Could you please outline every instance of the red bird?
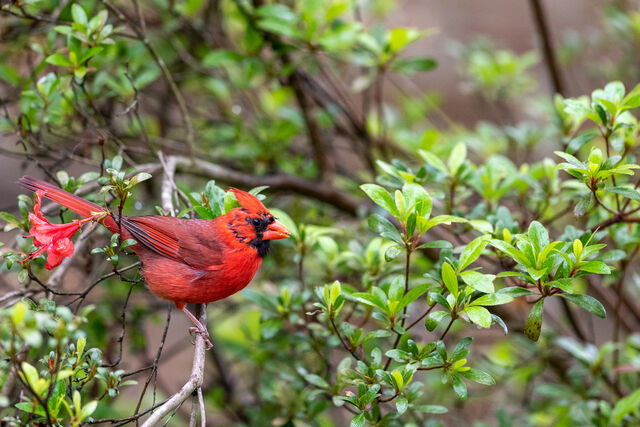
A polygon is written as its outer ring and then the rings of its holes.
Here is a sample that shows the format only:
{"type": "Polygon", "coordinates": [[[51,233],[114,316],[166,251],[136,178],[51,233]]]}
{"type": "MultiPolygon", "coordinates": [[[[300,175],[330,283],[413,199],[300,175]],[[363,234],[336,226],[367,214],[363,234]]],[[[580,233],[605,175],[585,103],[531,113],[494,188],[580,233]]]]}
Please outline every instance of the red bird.
{"type": "MultiPolygon", "coordinates": [[[[185,306],[189,303],[197,304],[213,302],[227,297],[241,290],[251,281],[269,250],[271,240],[288,238],[290,233],[257,198],[246,192],[231,187],[241,207],[233,209],[227,213],[212,220],[192,219],[158,216],[121,217],[122,239],[134,238],[137,243],[131,247],[142,262],[142,272],[150,291],[157,296],[174,302],[177,308],[183,310],[197,327],[189,329],[203,335],[209,347],[211,346],[208,331],[185,306]]],[[[24,176],[17,182],[25,188],[37,192],[43,196],[83,216],[96,218],[113,233],[118,233],[119,229],[115,215],[102,207],[65,191],[53,185],[29,176],[24,176]]],[[[42,217],[37,206],[36,215],[49,226],[55,226],[42,217]]],[[[55,241],[50,242],[51,251],[55,251],[55,241]]],[[[33,242],[39,246],[44,246],[42,242],[33,242]]]]}

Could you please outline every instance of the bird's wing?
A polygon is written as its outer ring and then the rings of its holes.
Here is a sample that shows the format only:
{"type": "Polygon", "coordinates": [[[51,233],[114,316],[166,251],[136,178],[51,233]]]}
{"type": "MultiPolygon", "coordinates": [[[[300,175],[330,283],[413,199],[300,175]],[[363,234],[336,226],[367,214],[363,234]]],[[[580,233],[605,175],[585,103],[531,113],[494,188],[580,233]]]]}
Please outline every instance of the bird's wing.
{"type": "Polygon", "coordinates": [[[142,216],[140,217],[123,217],[122,226],[131,233],[132,237],[140,244],[160,255],[189,265],[201,269],[215,269],[224,263],[224,245],[215,231],[215,226],[211,221],[201,220],[184,220],[173,217],[155,216],[142,216]]]}

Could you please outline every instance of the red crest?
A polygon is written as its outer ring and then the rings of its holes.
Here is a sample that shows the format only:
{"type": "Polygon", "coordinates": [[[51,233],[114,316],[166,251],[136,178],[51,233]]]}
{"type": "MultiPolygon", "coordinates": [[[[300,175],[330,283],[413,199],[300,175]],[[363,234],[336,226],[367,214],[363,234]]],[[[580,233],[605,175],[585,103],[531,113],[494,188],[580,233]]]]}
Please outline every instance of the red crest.
{"type": "Polygon", "coordinates": [[[247,192],[240,190],[236,188],[230,187],[229,190],[233,192],[239,204],[244,208],[250,211],[255,212],[268,212],[268,209],[262,204],[258,198],[254,196],[247,192]]]}

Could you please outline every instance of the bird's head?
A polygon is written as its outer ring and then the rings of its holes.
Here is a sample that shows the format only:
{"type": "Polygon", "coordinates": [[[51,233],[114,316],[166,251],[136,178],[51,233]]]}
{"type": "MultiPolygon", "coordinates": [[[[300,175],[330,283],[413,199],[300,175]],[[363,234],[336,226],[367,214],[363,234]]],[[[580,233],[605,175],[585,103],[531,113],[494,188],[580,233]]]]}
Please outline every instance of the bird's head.
{"type": "Polygon", "coordinates": [[[237,239],[254,247],[258,250],[259,255],[264,256],[268,252],[270,240],[290,238],[290,232],[282,223],[278,221],[268,209],[261,203],[259,199],[247,192],[234,188],[230,188],[238,201],[240,208],[236,208],[229,212],[231,215],[231,220],[228,225],[229,229],[234,233],[237,239]]]}

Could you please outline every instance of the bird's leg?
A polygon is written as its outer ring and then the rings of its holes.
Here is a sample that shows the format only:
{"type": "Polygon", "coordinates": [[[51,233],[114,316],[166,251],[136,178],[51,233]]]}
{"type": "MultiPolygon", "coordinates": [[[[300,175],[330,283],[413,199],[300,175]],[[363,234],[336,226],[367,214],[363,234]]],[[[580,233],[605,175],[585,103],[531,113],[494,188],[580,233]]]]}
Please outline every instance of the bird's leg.
{"type": "Polygon", "coordinates": [[[211,342],[209,333],[205,326],[188,310],[186,306],[181,309],[193,323],[194,323],[195,327],[191,327],[188,329],[190,334],[195,333],[193,332],[200,334],[203,338],[207,347],[207,350],[213,347],[213,345],[211,342]]]}

